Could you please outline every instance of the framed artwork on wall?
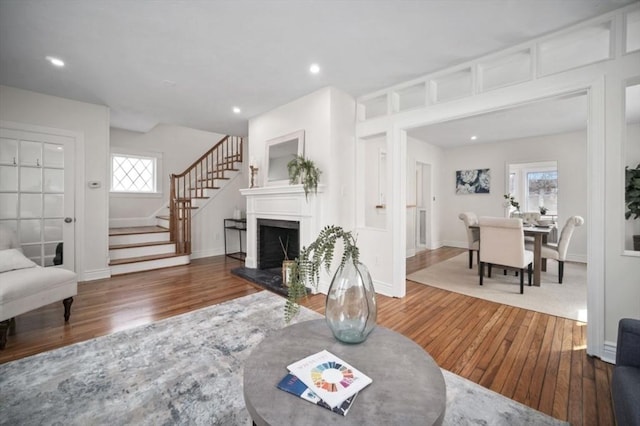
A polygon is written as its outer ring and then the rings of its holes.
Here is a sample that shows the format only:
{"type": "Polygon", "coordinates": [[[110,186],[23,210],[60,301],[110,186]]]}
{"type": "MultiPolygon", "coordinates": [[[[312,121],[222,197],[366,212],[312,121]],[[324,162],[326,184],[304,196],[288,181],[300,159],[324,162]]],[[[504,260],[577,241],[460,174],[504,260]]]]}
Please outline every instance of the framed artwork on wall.
{"type": "Polygon", "coordinates": [[[486,194],[490,193],[490,169],[461,170],[456,171],[456,194],[486,194]]]}

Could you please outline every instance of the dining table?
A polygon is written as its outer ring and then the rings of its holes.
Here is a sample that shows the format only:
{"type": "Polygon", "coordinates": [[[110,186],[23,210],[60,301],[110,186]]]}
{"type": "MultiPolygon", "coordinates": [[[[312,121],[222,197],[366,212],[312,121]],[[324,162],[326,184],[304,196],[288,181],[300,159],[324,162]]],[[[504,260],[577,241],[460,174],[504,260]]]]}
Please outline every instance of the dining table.
{"type": "MultiPolygon", "coordinates": [[[[539,287],[541,284],[541,273],[546,270],[546,259],[542,258],[541,253],[542,245],[547,242],[548,237],[556,225],[547,226],[531,225],[523,225],[523,232],[525,236],[530,236],[534,238],[534,247],[533,254],[534,252],[533,277],[533,285],[539,287]]],[[[479,225],[470,225],[469,228],[479,230],[479,225]]],[[[478,265],[478,273],[480,273],[480,265],[478,265]]]]}

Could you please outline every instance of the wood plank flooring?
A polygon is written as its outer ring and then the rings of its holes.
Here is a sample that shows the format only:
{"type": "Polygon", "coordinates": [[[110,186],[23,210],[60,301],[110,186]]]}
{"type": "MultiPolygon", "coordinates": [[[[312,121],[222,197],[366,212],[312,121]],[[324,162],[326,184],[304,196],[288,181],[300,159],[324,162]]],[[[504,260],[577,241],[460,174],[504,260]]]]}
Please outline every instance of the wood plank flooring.
{"type": "MultiPolygon", "coordinates": [[[[401,299],[378,296],[378,323],[403,334],[415,341],[431,354],[440,366],[492,390],[574,425],[614,425],[610,391],[611,365],[586,355],[586,324],[499,304],[422,285],[407,281],[407,296],[401,299]]],[[[16,334],[10,337],[6,349],[0,352],[0,364],[9,361],[198,309],[263,290],[251,283],[230,274],[229,270],[242,264],[238,261],[221,256],[194,260],[191,265],[119,276],[109,279],[81,283],[73,305],[70,322],[64,325],[62,303],[56,303],[17,317],[16,334]]],[[[423,252],[407,260],[407,274],[458,255],[465,250],[451,248],[423,252]]],[[[324,295],[314,295],[303,301],[304,305],[320,313],[324,313],[324,295]]]]}

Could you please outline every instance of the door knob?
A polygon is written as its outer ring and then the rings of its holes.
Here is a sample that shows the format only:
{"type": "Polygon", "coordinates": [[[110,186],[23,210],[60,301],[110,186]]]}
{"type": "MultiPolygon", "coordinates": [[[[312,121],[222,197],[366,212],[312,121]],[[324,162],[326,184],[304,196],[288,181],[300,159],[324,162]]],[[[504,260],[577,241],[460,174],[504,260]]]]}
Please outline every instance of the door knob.
{"type": "Polygon", "coordinates": [[[70,217],[66,217],[64,220],[65,223],[69,223],[73,222],[73,219],[70,217]]]}

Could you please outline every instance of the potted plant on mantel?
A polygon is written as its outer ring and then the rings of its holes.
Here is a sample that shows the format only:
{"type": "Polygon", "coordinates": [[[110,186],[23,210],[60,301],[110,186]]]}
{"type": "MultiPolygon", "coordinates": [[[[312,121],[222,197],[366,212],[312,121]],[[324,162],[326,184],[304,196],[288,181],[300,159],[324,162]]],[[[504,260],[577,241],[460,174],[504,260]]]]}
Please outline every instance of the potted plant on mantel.
{"type": "Polygon", "coordinates": [[[326,226],[309,246],[302,249],[299,256],[290,267],[288,296],[285,307],[285,319],[288,323],[299,311],[298,301],[307,294],[307,284],[311,285],[317,290],[322,265],[329,272],[334,256],[335,245],[338,239],[343,239],[343,251],[339,265],[334,275],[326,297],[325,316],[328,325],[336,339],[348,343],[359,343],[365,340],[376,324],[377,310],[374,287],[368,270],[359,260],[359,251],[353,234],[337,226],[326,226]]]}
{"type": "MultiPolygon", "coordinates": [[[[634,168],[625,167],[625,207],[626,205],[625,219],[629,220],[633,216],[634,221],[640,219],[640,163],[634,168]]],[[[640,251],[640,235],[633,235],[633,247],[634,251],[640,251]]]]}
{"type": "Polygon", "coordinates": [[[287,164],[290,184],[302,184],[305,194],[305,196],[308,200],[308,193],[312,191],[317,194],[317,188],[319,181],[319,177],[322,172],[314,163],[312,160],[308,159],[301,155],[295,155],[293,159],[287,164]]]}

